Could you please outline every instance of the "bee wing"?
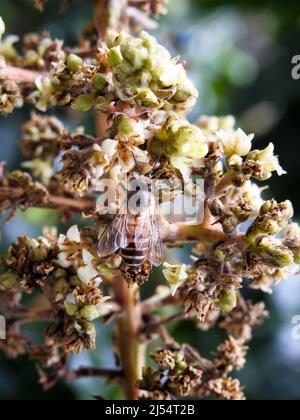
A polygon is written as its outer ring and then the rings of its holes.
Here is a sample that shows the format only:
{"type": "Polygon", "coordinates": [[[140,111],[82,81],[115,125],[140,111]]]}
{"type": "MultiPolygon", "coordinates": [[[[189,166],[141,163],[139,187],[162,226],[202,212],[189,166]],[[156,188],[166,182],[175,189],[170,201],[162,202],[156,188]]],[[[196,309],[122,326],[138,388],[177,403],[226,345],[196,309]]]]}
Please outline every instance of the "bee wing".
{"type": "Polygon", "coordinates": [[[150,247],[148,256],[147,256],[150,262],[155,266],[160,266],[162,262],[163,258],[163,247],[162,240],[157,222],[155,215],[151,215],[151,222],[150,243],[150,247]]]}
{"type": "Polygon", "coordinates": [[[103,233],[99,241],[98,248],[98,253],[99,257],[106,257],[112,254],[120,249],[125,249],[128,245],[128,216],[126,210],[126,204],[125,202],[117,215],[116,215],[114,219],[106,229],[103,233]]]}
{"type": "Polygon", "coordinates": [[[146,257],[153,265],[157,266],[161,265],[163,252],[162,246],[162,242],[159,230],[157,223],[156,217],[152,213],[150,209],[145,212],[142,218],[141,222],[136,226],[134,239],[135,245],[137,249],[145,249],[145,243],[147,243],[147,252],[146,257]]]}

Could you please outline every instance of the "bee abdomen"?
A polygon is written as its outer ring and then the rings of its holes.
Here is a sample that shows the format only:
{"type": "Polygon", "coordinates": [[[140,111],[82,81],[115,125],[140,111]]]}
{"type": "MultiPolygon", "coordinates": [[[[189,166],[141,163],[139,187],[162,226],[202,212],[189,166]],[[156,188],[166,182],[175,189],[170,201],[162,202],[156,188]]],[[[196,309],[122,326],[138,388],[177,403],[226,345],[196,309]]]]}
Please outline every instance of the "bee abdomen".
{"type": "Polygon", "coordinates": [[[122,249],[121,253],[123,260],[124,263],[131,267],[137,267],[143,264],[146,258],[148,252],[149,246],[149,241],[145,240],[142,248],[137,249],[135,244],[134,243],[130,243],[127,248],[123,249],[122,249]]]}

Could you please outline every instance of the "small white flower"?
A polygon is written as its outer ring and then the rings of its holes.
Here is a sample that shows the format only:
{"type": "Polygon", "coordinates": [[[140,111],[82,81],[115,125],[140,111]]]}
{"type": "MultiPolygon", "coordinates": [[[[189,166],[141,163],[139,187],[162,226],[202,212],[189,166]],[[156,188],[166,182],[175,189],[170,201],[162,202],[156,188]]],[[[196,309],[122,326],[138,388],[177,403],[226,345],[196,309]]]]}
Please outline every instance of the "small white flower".
{"type": "Polygon", "coordinates": [[[182,286],[187,279],[188,277],[187,271],[187,267],[185,264],[171,265],[166,262],[162,265],[166,268],[163,271],[163,273],[168,283],[169,283],[170,289],[172,295],[173,297],[176,293],[178,288],[182,286]]]}
{"type": "Polygon", "coordinates": [[[100,276],[98,272],[94,267],[92,263],[90,263],[88,264],[78,268],[77,273],[78,276],[81,281],[88,284],[89,283],[95,278],[100,276]]]}
{"type": "Polygon", "coordinates": [[[69,254],[65,252],[60,252],[58,255],[58,264],[63,268],[68,268],[72,266],[72,262],[69,259],[69,254]]]}
{"type": "Polygon", "coordinates": [[[118,141],[110,139],[106,139],[102,144],[102,149],[105,155],[109,158],[113,157],[116,153],[117,151],[118,141]]]}
{"type": "Polygon", "coordinates": [[[269,173],[276,171],[280,177],[281,176],[287,174],[287,172],[283,169],[279,163],[278,157],[274,155],[274,153],[275,147],[273,143],[270,143],[268,147],[261,152],[258,156],[258,161],[260,161],[264,166],[265,173],[266,172],[271,172],[269,173]]]}
{"type": "Polygon", "coordinates": [[[82,254],[82,258],[85,265],[87,265],[93,261],[94,260],[94,256],[87,250],[84,248],[83,247],[82,254]]]}
{"type": "Polygon", "coordinates": [[[232,134],[230,132],[222,130],[217,133],[218,137],[222,144],[226,155],[229,158],[235,155],[242,156],[246,156],[251,151],[252,145],[252,141],[254,138],[254,134],[247,135],[243,130],[239,129],[232,134]]]}
{"type": "Polygon", "coordinates": [[[69,229],[67,233],[67,237],[70,241],[74,241],[75,242],[80,243],[81,241],[80,233],[77,225],[74,225],[69,229]]]}
{"type": "Polygon", "coordinates": [[[103,297],[102,301],[97,305],[97,309],[100,317],[104,316],[108,314],[112,311],[113,307],[112,306],[110,303],[106,303],[112,298],[109,296],[105,296],[107,297],[103,297]]]}

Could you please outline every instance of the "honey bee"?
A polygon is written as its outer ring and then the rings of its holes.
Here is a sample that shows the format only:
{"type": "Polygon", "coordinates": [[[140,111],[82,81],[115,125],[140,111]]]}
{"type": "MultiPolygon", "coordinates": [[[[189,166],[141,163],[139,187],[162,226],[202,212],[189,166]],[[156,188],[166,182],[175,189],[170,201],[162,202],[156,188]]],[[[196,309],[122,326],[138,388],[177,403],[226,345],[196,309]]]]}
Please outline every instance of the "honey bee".
{"type": "Polygon", "coordinates": [[[129,183],[133,188],[127,191],[127,197],[122,204],[118,213],[102,235],[99,241],[98,248],[98,255],[101,257],[106,257],[120,250],[123,261],[128,267],[133,268],[139,267],[147,261],[151,262],[154,266],[159,266],[162,261],[162,241],[155,213],[155,199],[153,194],[150,180],[144,176],[135,174],[129,183]]]}

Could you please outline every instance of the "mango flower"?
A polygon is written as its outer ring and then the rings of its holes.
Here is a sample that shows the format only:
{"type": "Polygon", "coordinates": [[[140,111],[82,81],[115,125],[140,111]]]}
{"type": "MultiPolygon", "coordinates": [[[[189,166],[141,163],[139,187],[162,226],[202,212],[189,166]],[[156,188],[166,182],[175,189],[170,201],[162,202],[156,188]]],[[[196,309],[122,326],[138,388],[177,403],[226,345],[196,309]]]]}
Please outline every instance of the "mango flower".
{"type": "Polygon", "coordinates": [[[180,171],[184,180],[184,181],[188,182],[191,180],[192,170],[194,168],[199,168],[204,167],[204,165],[203,160],[199,159],[194,159],[175,155],[170,158],[170,162],[172,166],[180,171]]]}
{"type": "Polygon", "coordinates": [[[247,135],[243,130],[239,129],[233,133],[226,131],[222,130],[217,133],[219,139],[222,144],[227,158],[230,158],[235,155],[241,156],[245,156],[249,154],[251,150],[252,146],[252,141],[254,138],[254,134],[247,135]]]}
{"type": "Polygon", "coordinates": [[[163,265],[165,269],[163,270],[163,274],[169,284],[172,296],[174,296],[179,288],[184,284],[188,277],[187,270],[187,266],[184,264],[172,265],[166,262],[163,265]]]}
{"type": "Polygon", "coordinates": [[[276,172],[280,176],[285,175],[287,172],[283,169],[279,163],[278,157],[274,155],[274,150],[275,148],[273,143],[271,143],[263,150],[255,150],[250,153],[247,158],[248,160],[252,160],[259,164],[262,172],[261,177],[262,180],[267,180],[272,176],[272,172],[276,172]]]}
{"type": "Polygon", "coordinates": [[[60,235],[58,242],[58,246],[60,251],[58,255],[58,261],[59,265],[63,268],[68,268],[74,266],[77,270],[77,274],[79,279],[84,283],[89,284],[93,280],[98,284],[100,284],[102,280],[99,275],[99,273],[95,267],[94,262],[95,258],[87,249],[82,246],[81,241],[80,233],[76,225],[71,227],[68,231],[66,235],[60,235]]]}

